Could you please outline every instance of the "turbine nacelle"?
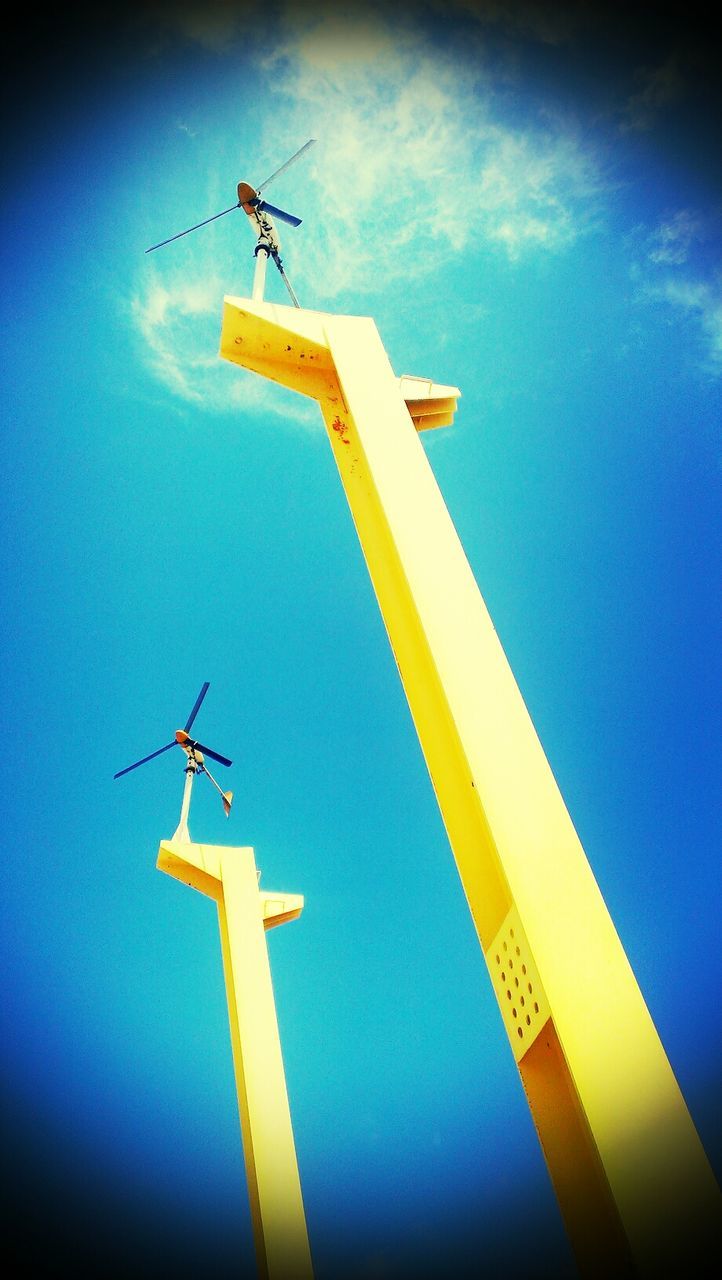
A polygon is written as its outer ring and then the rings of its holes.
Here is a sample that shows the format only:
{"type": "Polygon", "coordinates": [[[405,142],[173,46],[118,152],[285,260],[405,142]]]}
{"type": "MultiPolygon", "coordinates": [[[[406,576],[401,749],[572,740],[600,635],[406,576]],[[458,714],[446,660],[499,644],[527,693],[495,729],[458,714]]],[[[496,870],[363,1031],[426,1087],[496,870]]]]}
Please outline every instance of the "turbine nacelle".
{"type": "Polygon", "coordinates": [[[257,192],[247,182],[240,182],[237,189],[239,198],[238,205],[247,214],[258,243],[256,252],[266,243],[268,247],[268,252],[274,257],[280,253],[280,239],[266,206],[259,198],[257,192]]]}

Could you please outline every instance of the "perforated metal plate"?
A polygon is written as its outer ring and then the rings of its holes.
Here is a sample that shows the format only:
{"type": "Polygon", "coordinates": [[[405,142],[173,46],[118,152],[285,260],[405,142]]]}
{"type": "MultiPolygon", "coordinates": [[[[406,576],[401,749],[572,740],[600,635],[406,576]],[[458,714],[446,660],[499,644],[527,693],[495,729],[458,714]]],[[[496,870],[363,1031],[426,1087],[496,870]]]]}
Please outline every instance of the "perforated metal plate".
{"type": "Polygon", "coordinates": [[[525,934],[516,907],[512,907],[487,952],[486,959],[511,1045],[517,1062],[523,1057],[550,1016],[550,1008],[525,934]]]}

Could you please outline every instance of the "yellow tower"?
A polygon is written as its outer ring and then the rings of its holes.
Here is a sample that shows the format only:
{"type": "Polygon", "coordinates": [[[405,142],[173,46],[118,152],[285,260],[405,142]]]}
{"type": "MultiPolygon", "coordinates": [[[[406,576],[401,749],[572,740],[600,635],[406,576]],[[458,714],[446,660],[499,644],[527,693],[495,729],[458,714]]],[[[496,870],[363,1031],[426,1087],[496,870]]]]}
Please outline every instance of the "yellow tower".
{"type": "Polygon", "coordinates": [[[181,838],[160,842],[157,868],[214,899],[217,904],[237,1092],[258,1273],[262,1280],[312,1280],[312,1268],[264,930],[297,918],[303,907],[303,897],[260,890],[253,849],[203,845],[181,838]]]}
{"type": "Polygon", "coordinates": [[[312,1280],[312,1268],[278,1030],[265,935],[267,929],[298,917],[304,905],[302,896],[262,891],[252,849],[205,845],[192,842],[188,825],[194,777],[204,773],[221,796],[226,817],[230,814],[233,792],[223,790],[210,772],[206,757],[230,767],[233,761],[197,741],[190,732],[210,686],[204,682],[183,728],[176,730],[173,740],[113,775],[118,779],[179,745],[186,756],[184,789],[179,822],[172,839],[160,843],[157,868],[214,899],[217,903],[234,1064],[256,1256],[260,1280],[312,1280]]]}
{"type": "Polygon", "coordinates": [[[696,1267],[717,1232],[722,1204],[715,1180],[671,1068],[545,756],[418,438],[418,430],[451,424],[459,392],[419,378],[396,378],[372,319],[329,315],[247,299],[225,299],[220,353],[224,358],[318,400],[506,1029],[569,1236],[582,1274],[603,1276],[680,1274],[696,1267]]]}

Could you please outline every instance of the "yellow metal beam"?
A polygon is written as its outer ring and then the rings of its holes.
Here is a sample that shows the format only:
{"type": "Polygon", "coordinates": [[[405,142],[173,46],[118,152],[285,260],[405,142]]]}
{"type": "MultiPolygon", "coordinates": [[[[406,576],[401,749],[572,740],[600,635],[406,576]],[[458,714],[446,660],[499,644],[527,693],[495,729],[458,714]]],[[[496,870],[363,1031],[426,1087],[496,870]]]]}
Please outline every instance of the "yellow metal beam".
{"type": "Polygon", "coordinates": [[[253,849],[210,846],[175,839],[160,843],[157,868],[213,898],[217,903],[238,1101],[258,1271],[262,1280],[311,1280],[313,1275],[264,930],[301,915],[303,897],[260,890],[253,849]]]}
{"type": "MultiPolygon", "coordinates": [[[[556,783],[418,438],[415,411],[424,379],[396,379],[372,319],[329,315],[230,297],[224,303],[221,356],[318,400],[511,1045],[572,1245],[582,1271],[587,1275],[665,1274],[702,1257],[720,1222],[721,1196],[694,1125],[556,783]]],[[[458,391],[440,387],[439,410],[450,423],[458,391]]]]}

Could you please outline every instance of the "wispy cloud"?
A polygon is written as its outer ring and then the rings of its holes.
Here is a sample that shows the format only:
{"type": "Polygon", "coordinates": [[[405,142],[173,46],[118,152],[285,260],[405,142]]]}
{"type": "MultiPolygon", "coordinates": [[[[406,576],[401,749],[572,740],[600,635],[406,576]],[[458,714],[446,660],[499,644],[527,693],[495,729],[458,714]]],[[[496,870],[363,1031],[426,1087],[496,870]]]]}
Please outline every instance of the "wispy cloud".
{"type": "Polygon", "coordinates": [[[334,296],[352,284],[408,274],[411,251],[415,273],[438,266],[479,240],[517,260],[530,251],[557,251],[584,231],[601,184],[593,159],[568,126],[539,119],[510,128],[494,117],[492,86],[480,79],[478,71],[451,61],[412,30],[399,25],[392,32],[378,16],[337,17],[330,14],[291,23],[265,60],[278,103],[274,116],[274,132],[288,132],[292,120],[297,134],[323,137],[322,160],[315,160],[313,178],[320,197],[322,234],[317,238],[318,262],[312,263],[316,290],[334,296]]]}
{"type": "MultiPolygon", "coordinates": [[[[392,23],[377,11],[358,8],[335,13],[324,5],[305,10],[284,5],[262,52],[258,26],[254,74],[265,74],[262,107],[264,153],[280,162],[309,136],[320,140],[306,160],[304,217],[313,219],[315,232],[291,278],[302,299],[312,281],[312,295],[322,303],[352,289],[353,293],[383,291],[389,281],[422,276],[460,259],[472,248],[521,263],[531,255],[560,253],[593,225],[603,184],[593,156],[569,123],[526,107],[509,125],[500,115],[493,81],[477,61],[452,58],[402,10],[392,23]]],[[[207,352],[216,348],[208,326],[216,324],[221,290],[198,245],[192,266],[185,257],[185,281],[173,276],[164,259],[153,278],[144,275],[132,308],[135,323],[144,343],[149,366],[168,389],[186,401],[228,407],[228,385],[207,352]]],[[[248,55],[229,6],[212,4],[197,28],[183,6],[174,16],[185,38],[222,48],[226,70],[235,47],[239,76],[245,76],[248,55]]]]}
{"type": "Polygon", "coordinates": [[[666,278],[655,286],[650,286],[649,293],[694,318],[699,324],[706,341],[709,369],[718,375],[722,373],[722,275],[711,281],[692,279],[666,278]]]}
{"type": "Polygon", "coordinates": [[[705,343],[705,367],[714,377],[722,373],[722,272],[706,265],[704,250],[709,242],[715,243],[717,239],[717,218],[705,217],[688,207],[669,214],[651,231],[642,227],[636,229],[635,236],[643,251],[632,267],[632,277],[636,281],[637,295],[643,302],[661,303],[690,318],[699,328],[705,343]]]}
{"type": "Polygon", "coordinates": [[[684,90],[684,82],[675,56],[672,55],[657,67],[640,70],[636,75],[640,88],[628,98],[621,113],[620,126],[621,132],[646,132],[653,127],[662,111],[680,98],[684,90]]]}
{"type": "Polygon", "coordinates": [[[158,382],[180,400],[190,405],[202,405],[204,412],[226,412],[230,409],[259,409],[303,425],[316,424],[319,416],[315,406],[271,382],[254,376],[237,367],[232,368],[217,355],[223,288],[220,280],[211,278],[189,282],[178,275],[172,276],[155,274],[147,278],[130,303],[132,319],[141,341],[145,363],[158,382]]]}
{"type": "Polygon", "coordinates": [[[660,224],[650,235],[648,255],[650,261],[658,264],[681,265],[687,261],[694,242],[699,239],[702,228],[701,220],[688,209],[680,209],[660,224]]]}
{"type": "Polygon", "coordinates": [[[196,403],[203,398],[200,385],[210,365],[210,356],[204,355],[197,339],[199,320],[207,319],[213,312],[214,290],[210,283],[164,282],[156,275],[151,275],[146,281],[144,290],[134,297],[131,304],[132,317],[145,344],[147,364],[160,382],[182,399],[196,403]]]}

